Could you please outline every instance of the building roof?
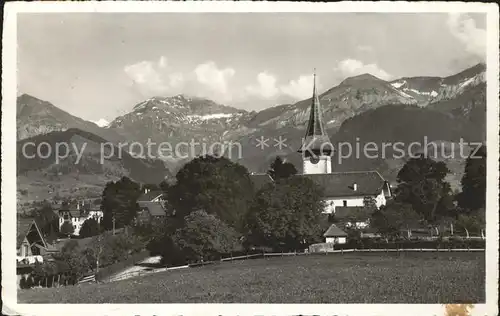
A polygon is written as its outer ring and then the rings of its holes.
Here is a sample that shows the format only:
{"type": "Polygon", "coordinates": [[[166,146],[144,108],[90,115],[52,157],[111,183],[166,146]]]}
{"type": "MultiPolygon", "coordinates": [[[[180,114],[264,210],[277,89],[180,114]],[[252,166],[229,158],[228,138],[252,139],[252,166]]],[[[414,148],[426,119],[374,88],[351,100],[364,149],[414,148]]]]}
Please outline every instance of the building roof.
{"type": "Polygon", "coordinates": [[[259,190],[267,184],[272,183],[273,183],[273,179],[272,178],[269,174],[265,173],[261,174],[251,174],[250,176],[251,180],[253,183],[255,190],[259,190]]]}
{"type": "Polygon", "coordinates": [[[323,188],[325,197],[354,197],[375,196],[381,193],[384,187],[385,181],[377,171],[354,171],[352,172],[338,172],[327,174],[308,174],[296,175],[298,176],[307,177],[323,188]]]}
{"type": "Polygon", "coordinates": [[[47,247],[47,242],[44,237],[42,232],[38,226],[35,219],[33,218],[25,218],[17,216],[16,231],[16,246],[18,249],[27,235],[28,235],[32,228],[34,226],[44,247],[47,247]]]}
{"type": "Polygon", "coordinates": [[[373,212],[368,209],[364,207],[358,206],[338,206],[336,207],[335,208],[335,219],[342,221],[342,220],[349,219],[350,216],[355,216],[362,221],[370,219],[373,212]]]}
{"type": "Polygon", "coordinates": [[[342,230],[339,228],[334,224],[332,224],[324,234],[323,236],[326,237],[347,237],[347,233],[342,230]]]}
{"type": "Polygon", "coordinates": [[[19,248],[24,239],[28,233],[35,219],[31,218],[24,218],[18,217],[17,220],[17,231],[16,229],[17,235],[17,248],[19,248]]]}
{"type": "Polygon", "coordinates": [[[141,209],[147,209],[151,216],[166,216],[166,212],[162,205],[161,204],[157,202],[145,201],[138,201],[138,203],[141,209]]]}
{"type": "Polygon", "coordinates": [[[310,110],[308,125],[306,131],[305,138],[302,146],[299,150],[299,152],[306,152],[309,150],[316,153],[320,151],[325,154],[329,154],[333,148],[328,144],[332,144],[331,143],[328,136],[323,127],[321,106],[319,100],[316,87],[316,74],[314,74],[314,78],[313,95],[310,110]]]}
{"type": "Polygon", "coordinates": [[[151,201],[158,197],[162,195],[164,193],[161,191],[149,191],[145,193],[144,193],[138,198],[138,202],[141,201],[151,201]]]}
{"type": "Polygon", "coordinates": [[[64,208],[59,210],[59,213],[64,212],[69,212],[70,216],[74,218],[86,217],[86,214],[89,212],[84,210],[70,209],[64,208]]]}

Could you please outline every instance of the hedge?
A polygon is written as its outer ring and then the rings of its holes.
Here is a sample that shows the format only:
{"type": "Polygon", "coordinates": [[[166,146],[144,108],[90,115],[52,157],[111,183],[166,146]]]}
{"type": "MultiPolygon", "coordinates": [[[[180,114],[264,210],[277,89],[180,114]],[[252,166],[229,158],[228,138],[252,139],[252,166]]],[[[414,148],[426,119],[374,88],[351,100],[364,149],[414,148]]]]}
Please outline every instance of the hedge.
{"type": "Polygon", "coordinates": [[[353,240],[349,241],[345,244],[335,244],[332,248],[336,250],[347,249],[421,249],[419,248],[428,249],[485,249],[485,240],[469,239],[465,239],[435,240],[431,241],[425,240],[418,240],[414,241],[410,240],[406,240],[386,242],[385,241],[369,239],[362,239],[358,240],[353,240]]]}

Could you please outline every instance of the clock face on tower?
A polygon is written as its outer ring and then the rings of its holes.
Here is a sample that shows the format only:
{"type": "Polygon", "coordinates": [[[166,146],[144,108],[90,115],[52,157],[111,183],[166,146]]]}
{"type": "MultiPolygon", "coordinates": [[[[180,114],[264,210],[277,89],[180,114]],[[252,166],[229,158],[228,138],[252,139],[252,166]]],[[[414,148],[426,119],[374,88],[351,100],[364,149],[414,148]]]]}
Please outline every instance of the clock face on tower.
{"type": "Polygon", "coordinates": [[[315,156],[311,156],[310,158],[310,162],[313,164],[317,164],[319,162],[319,158],[315,156]]]}

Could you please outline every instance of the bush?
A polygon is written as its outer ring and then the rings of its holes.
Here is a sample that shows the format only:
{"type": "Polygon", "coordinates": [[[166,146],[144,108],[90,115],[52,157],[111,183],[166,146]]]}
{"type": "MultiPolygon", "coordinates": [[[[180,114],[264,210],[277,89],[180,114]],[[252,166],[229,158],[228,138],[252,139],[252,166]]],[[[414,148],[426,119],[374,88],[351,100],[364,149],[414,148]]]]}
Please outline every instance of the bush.
{"type": "Polygon", "coordinates": [[[196,211],[185,217],[185,221],[186,225],[176,231],[173,237],[173,241],[183,252],[187,260],[197,262],[201,260],[210,260],[219,259],[221,254],[225,254],[242,249],[238,239],[238,235],[236,231],[214,215],[201,211],[196,211]]]}
{"type": "Polygon", "coordinates": [[[60,233],[67,236],[72,235],[74,231],[74,229],[73,225],[69,222],[64,222],[61,227],[60,229],[60,233]]]}

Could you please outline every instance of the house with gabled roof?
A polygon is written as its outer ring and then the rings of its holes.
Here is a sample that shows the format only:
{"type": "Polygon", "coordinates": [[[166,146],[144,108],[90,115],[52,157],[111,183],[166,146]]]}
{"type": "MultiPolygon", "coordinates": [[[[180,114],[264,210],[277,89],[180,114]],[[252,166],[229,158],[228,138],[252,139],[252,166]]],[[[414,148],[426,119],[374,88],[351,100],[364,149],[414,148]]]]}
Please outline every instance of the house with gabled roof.
{"type": "Polygon", "coordinates": [[[143,194],[138,198],[137,203],[139,206],[139,211],[137,212],[136,219],[140,222],[147,222],[153,220],[162,220],[166,218],[167,212],[166,212],[164,196],[163,191],[155,190],[150,190],[149,188],[145,188],[143,194]]]}
{"type": "Polygon", "coordinates": [[[328,243],[340,244],[344,244],[346,243],[348,234],[334,224],[333,223],[323,235],[325,238],[325,242],[328,243]]]}
{"type": "MultiPolygon", "coordinates": [[[[334,153],[334,149],[326,132],[323,126],[321,108],[316,88],[315,80],[316,76],[314,74],[314,82],[312,102],[310,109],[309,119],[302,145],[298,151],[302,154],[303,168],[303,174],[295,176],[305,177],[311,180],[323,189],[323,196],[326,205],[324,213],[332,214],[336,213],[337,208],[356,207],[363,207],[366,199],[373,199],[377,208],[386,204],[387,199],[392,196],[390,185],[377,170],[341,172],[332,172],[332,165],[331,158],[334,153]]],[[[255,187],[260,188],[272,180],[268,175],[262,174],[252,174],[251,177],[255,187]]]]}
{"type": "Polygon", "coordinates": [[[155,220],[160,220],[165,219],[166,215],[166,211],[162,203],[153,201],[137,201],[140,209],[137,215],[137,219],[142,222],[146,221],[155,220]]]}
{"type": "Polygon", "coordinates": [[[36,261],[41,261],[43,256],[49,255],[56,250],[55,249],[48,239],[47,240],[37,222],[34,218],[28,218],[18,217],[17,220],[16,235],[17,247],[17,262],[24,262],[28,264],[34,263],[36,261]]]}
{"type": "Polygon", "coordinates": [[[163,192],[161,191],[155,190],[151,190],[147,188],[145,188],[143,194],[138,198],[137,202],[162,202],[163,198],[163,192]]]}

